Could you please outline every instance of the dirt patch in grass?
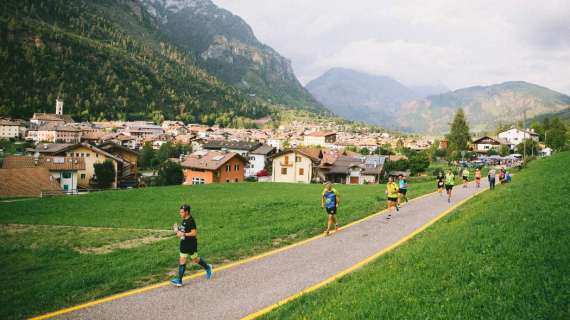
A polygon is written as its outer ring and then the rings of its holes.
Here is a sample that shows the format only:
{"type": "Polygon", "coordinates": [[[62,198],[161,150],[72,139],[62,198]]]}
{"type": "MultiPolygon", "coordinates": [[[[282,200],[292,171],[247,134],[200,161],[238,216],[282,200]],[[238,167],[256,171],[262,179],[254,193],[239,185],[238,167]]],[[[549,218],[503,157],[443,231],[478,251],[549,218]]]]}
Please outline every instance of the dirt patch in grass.
{"type": "Polygon", "coordinates": [[[140,246],[149,244],[163,240],[169,238],[170,234],[166,235],[150,235],[145,237],[134,239],[127,240],[103,246],[99,247],[83,248],[75,248],[76,251],[82,254],[106,254],[118,249],[126,249],[135,248],[140,246]]]}

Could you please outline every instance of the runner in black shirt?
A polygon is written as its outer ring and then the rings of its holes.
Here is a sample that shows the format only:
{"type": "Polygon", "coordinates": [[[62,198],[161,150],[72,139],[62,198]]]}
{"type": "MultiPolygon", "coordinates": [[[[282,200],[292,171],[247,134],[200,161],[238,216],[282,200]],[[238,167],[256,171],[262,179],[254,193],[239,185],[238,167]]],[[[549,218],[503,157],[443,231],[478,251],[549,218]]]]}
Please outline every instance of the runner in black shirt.
{"type": "Polygon", "coordinates": [[[180,209],[180,216],[183,220],[179,226],[175,226],[176,235],[181,239],[180,244],[179,272],[177,277],[171,280],[171,283],[177,286],[182,286],[182,280],[185,272],[188,255],[191,258],[192,262],[201,266],[206,272],[207,279],[211,279],[213,272],[211,264],[207,264],[203,259],[199,257],[197,250],[198,246],[197,241],[197,231],[196,224],[191,214],[190,205],[183,205],[180,209]]]}

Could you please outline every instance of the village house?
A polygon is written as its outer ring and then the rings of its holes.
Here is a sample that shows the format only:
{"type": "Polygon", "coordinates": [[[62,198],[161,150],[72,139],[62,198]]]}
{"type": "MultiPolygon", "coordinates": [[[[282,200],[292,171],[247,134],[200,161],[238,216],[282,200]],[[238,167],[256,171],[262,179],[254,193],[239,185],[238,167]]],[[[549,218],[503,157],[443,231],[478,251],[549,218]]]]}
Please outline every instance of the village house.
{"type": "Polygon", "coordinates": [[[230,183],[234,183],[243,182],[245,177],[244,173],[247,160],[236,152],[225,152],[202,150],[191,154],[182,158],[180,163],[183,169],[184,175],[184,184],[189,185],[193,184],[230,183]]]}
{"type": "Polygon", "coordinates": [[[320,180],[318,175],[319,171],[318,167],[321,161],[318,154],[308,152],[305,150],[296,149],[279,152],[272,157],[272,182],[305,183],[310,183],[316,180],[320,180]]]}
{"type": "Polygon", "coordinates": [[[341,155],[332,164],[325,173],[327,181],[343,184],[354,184],[379,183],[383,175],[383,167],[387,157],[379,156],[351,156],[341,155]]]}
{"type": "Polygon", "coordinates": [[[0,119],[0,139],[13,139],[20,138],[24,133],[26,128],[24,124],[20,121],[15,121],[7,119],[0,119]]]}
{"type": "Polygon", "coordinates": [[[36,147],[35,152],[45,156],[62,156],[74,158],[80,158],[84,159],[86,169],[77,171],[79,175],[78,184],[78,188],[87,189],[91,188],[95,181],[95,177],[94,164],[98,163],[102,163],[107,160],[112,161],[116,173],[115,180],[112,187],[122,187],[124,183],[132,184],[133,175],[136,173],[136,162],[132,163],[118,155],[114,155],[97,147],[85,143],[71,144],[45,144],[41,143],[36,147]]]}
{"type": "MultiPolygon", "coordinates": [[[[78,176],[78,171],[85,170],[85,164],[84,159],[79,158],[61,157],[40,157],[39,152],[34,156],[9,156],[4,159],[3,164],[3,169],[43,168],[46,168],[49,172],[53,180],[60,185],[61,189],[65,192],[74,192],[77,190],[78,176]]],[[[35,181],[27,181],[30,183],[35,183],[35,181]]]]}
{"type": "Polygon", "coordinates": [[[487,153],[491,150],[498,151],[500,150],[501,145],[507,145],[506,141],[497,138],[493,138],[488,136],[484,136],[477,139],[472,142],[472,148],[474,152],[481,153],[487,153]]]}
{"type": "Polygon", "coordinates": [[[304,136],[303,142],[305,146],[320,146],[324,147],[336,143],[336,136],[337,136],[335,132],[325,131],[317,131],[308,134],[304,136]]]}
{"type": "Polygon", "coordinates": [[[246,169],[245,173],[246,177],[254,176],[256,175],[265,169],[270,157],[276,150],[271,146],[266,144],[262,144],[257,148],[250,152],[248,156],[248,164],[246,165],[246,169]]]}
{"type": "Polygon", "coordinates": [[[515,149],[517,145],[523,142],[524,140],[531,139],[538,142],[539,138],[538,134],[534,132],[534,129],[524,129],[512,128],[502,132],[497,135],[498,138],[504,140],[508,144],[511,149],[515,149]]]}
{"type": "Polygon", "coordinates": [[[55,143],[77,143],[81,141],[82,130],[78,129],[73,126],[65,124],[53,123],[46,123],[32,128],[28,130],[26,139],[34,141],[36,143],[44,142],[55,143]]]}

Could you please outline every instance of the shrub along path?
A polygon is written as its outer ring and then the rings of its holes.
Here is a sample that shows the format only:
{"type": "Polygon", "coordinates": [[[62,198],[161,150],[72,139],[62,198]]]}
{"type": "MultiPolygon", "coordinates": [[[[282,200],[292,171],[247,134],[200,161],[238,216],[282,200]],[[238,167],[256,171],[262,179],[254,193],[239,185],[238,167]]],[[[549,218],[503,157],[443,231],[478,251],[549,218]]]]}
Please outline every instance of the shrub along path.
{"type": "Polygon", "coordinates": [[[134,294],[119,296],[91,303],[58,315],[59,318],[74,319],[155,319],[159,318],[180,319],[238,319],[279,302],[346,270],[405,239],[415,232],[446,212],[455,204],[485,189],[487,181],[483,181],[483,188],[477,190],[472,183],[466,190],[459,186],[454,189],[453,204],[448,204],[445,196],[431,194],[412,201],[404,207],[389,220],[384,213],[372,216],[366,220],[348,227],[329,237],[319,237],[292,247],[233,267],[218,271],[210,282],[201,277],[193,277],[181,288],[162,285],[154,286],[152,290],[142,290],[134,294]]]}

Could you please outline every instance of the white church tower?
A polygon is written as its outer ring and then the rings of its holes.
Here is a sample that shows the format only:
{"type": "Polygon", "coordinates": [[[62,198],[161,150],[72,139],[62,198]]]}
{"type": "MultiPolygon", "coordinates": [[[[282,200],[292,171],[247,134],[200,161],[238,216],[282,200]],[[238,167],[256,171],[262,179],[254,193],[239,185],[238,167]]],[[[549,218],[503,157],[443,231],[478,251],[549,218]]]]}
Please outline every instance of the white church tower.
{"type": "Polygon", "coordinates": [[[63,115],[63,100],[58,96],[56,100],[56,114],[59,115],[63,115]]]}

